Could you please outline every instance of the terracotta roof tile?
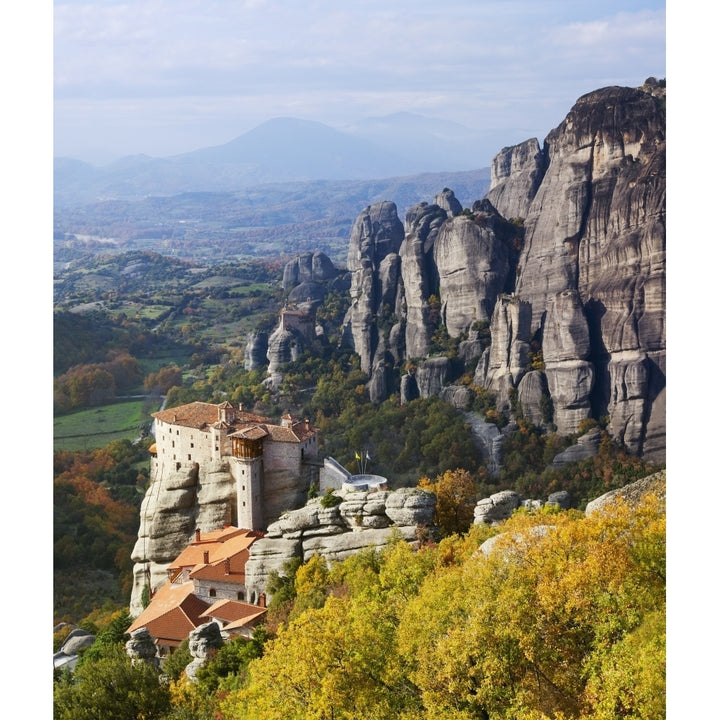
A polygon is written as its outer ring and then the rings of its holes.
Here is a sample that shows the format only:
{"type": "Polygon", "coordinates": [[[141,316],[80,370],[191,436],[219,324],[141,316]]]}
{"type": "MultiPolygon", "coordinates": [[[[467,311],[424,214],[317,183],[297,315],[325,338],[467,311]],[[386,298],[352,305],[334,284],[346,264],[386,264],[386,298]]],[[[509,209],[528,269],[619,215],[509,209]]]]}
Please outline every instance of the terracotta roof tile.
{"type": "MultiPolygon", "coordinates": [[[[204,426],[216,423],[220,420],[219,411],[220,405],[196,401],[188,404],[153,413],[153,417],[166,423],[199,429],[204,426]]],[[[236,411],[234,424],[252,423],[253,424],[270,422],[270,418],[243,411],[236,411]]]]}
{"type": "Polygon", "coordinates": [[[231,405],[227,403],[217,405],[200,401],[153,413],[152,417],[169,424],[200,429],[213,426],[226,427],[233,434],[239,434],[250,439],[258,439],[267,435],[277,442],[298,442],[314,434],[316,430],[303,421],[294,420],[288,416],[283,419],[290,422],[292,426],[284,426],[272,424],[270,418],[242,411],[236,411],[234,420],[229,423],[221,423],[219,415],[219,408],[231,405]]]}
{"type": "Polygon", "coordinates": [[[201,533],[199,542],[194,541],[184,549],[168,569],[171,578],[176,576],[184,568],[191,568],[190,573],[191,577],[200,577],[204,579],[229,579],[224,574],[224,560],[230,557],[231,565],[231,582],[244,582],[244,569],[248,554],[247,549],[257,539],[263,536],[263,532],[235,528],[230,526],[220,530],[207,533],[201,533]],[[206,563],[205,556],[208,552],[208,558],[206,563]],[[206,574],[202,572],[209,567],[206,574]],[[242,575],[242,579],[238,579],[238,575],[242,575]]]}
{"type": "Polygon", "coordinates": [[[216,602],[205,611],[202,616],[204,618],[217,618],[224,622],[239,623],[240,626],[255,618],[262,616],[267,612],[266,608],[238,601],[224,599],[216,602]]]}
{"type": "Polygon", "coordinates": [[[182,642],[192,630],[203,622],[200,618],[209,605],[193,594],[193,583],[189,582],[181,585],[174,585],[167,583],[161,587],[152,599],[150,603],[128,628],[127,632],[131,632],[144,626],[153,638],[172,644],[182,642]]]}

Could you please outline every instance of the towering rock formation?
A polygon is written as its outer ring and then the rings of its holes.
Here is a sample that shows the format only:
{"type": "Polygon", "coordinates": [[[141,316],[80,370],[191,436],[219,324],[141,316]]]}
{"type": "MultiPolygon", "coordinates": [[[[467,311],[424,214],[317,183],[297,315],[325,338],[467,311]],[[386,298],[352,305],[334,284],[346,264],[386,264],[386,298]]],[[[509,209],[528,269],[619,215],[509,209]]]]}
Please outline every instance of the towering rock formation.
{"type": "MultiPolygon", "coordinates": [[[[653,86],[639,89],[608,87],[583,96],[541,146],[535,138],[502,150],[492,162],[492,185],[487,197],[464,211],[447,187],[429,204],[423,202],[407,211],[403,231],[392,202],[373,205],[359,216],[352,233],[347,266],[352,273],[352,306],[345,319],[345,339],[360,355],[362,368],[371,376],[369,387],[374,401],[401,389],[404,399],[437,392],[440,361],[398,381],[406,360],[419,368],[431,353],[439,326],[452,338],[461,338],[462,361],[473,361],[483,346],[469,335],[485,323],[491,323],[491,345],[477,365],[475,381],[494,391],[500,408],[508,410],[516,397],[525,415],[564,434],[575,433],[584,418],[606,419],[612,435],[634,452],[661,463],[665,455],[665,127],[664,90],[653,86]]],[[[442,383],[452,382],[451,374],[444,373],[442,383]]]]}
{"type": "MultiPolygon", "coordinates": [[[[581,379],[586,397],[569,399],[575,419],[581,416],[579,402],[596,417],[609,416],[609,432],[630,449],[650,459],[664,459],[665,425],[665,113],[663,99],[641,89],[610,87],[582,96],[562,123],[547,136],[544,151],[548,168],[527,211],[525,242],[518,269],[516,293],[533,306],[533,332],[541,333],[544,359],[565,355],[566,371],[570,360],[567,347],[558,346],[565,334],[551,331],[547,319],[548,311],[565,292],[577,293],[574,328],[584,325],[576,315],[585,315],[588,334],[575,356],[577,377],[555,386],[555,392],[566,393],[569,383],[581,379]]],[[[520,193],[512,190],[515,178],[512,174],[504,180],[506,196],[520,193]]],[[[564,429],[574,428],[575,422],[567,415],[561,419],[564,429]]],[[[521,188],[526,187],[526,175],[521,171],[516,177],[521,188]]],[[[553,382],[548,374],[550,393],[554,392],[553,382]]]]}
{"type": "Polygon", "coordinates": [[[391,202],[382,202],[371,206],[361,213],[355,222],[351,234],[347,265],[351,276],[351,305],[345,317],[345,340],[359,354],[362,370],[375,377],[370,387],[376,389],[374,400],[385,399],[387,387],[386,378],[387,363],[392,363],[392,357],[387,357],[387,335],[391,329],[391,318],[395,311],[398,298],[398,282],[400,275],[400,247],[404,238],[404,228],[398,217],[396,205],[391,202]]]}

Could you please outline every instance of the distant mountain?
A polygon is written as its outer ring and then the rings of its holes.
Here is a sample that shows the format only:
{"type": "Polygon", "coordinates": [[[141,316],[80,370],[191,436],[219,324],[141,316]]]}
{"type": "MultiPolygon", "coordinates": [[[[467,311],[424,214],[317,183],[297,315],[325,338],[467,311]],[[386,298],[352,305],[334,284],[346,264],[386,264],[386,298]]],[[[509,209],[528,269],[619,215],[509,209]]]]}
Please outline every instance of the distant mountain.
{"type": "Polygon", "coordinates": [[[488,138],[483,134],[456,123],[407,112],[399,112],[385,116],[362,119],[351,125],[343,128],[343,131],[355,137],[362,138],[388,151],[393,149],[408,157],[422,158],[424,171],[431,172],[453,169],[457,171],[472,170],[488,165],[493,155],[501,148],[500,144],[490,152],[486,159],[482,154],[482,148],[489,145],[488,138]]]}
{"type": "Polygon", "coordinates": [[[55,205],[60,206],[77,206],[108,199],[138,199],[153,195],[169,196],[187,192],[230,192],[266,183],[324,180],[366,180],[431,172],[478,169],[473,160],[472,132],[460,126],[406,113],[362,121],[342,132],[321,123],[291,118],[274,118],[227,143],[165,158],[153,158],[146,155],[128,156],[101,168],[67,158],[56,158],[54,169],[55,205]]]}

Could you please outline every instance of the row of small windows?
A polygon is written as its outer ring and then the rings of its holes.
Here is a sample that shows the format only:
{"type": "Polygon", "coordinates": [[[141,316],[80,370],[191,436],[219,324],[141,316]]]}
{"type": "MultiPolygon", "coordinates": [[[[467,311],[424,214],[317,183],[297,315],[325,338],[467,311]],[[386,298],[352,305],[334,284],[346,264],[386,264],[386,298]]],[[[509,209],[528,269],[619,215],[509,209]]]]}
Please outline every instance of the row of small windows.
{"type": "MultiPolygon", "coordinates": [[[[242,601],[245,599],[245,595],[243,591],[238,591],[236,594],[237,600],[242,601]]],[[[217,592],[215,588],[210,588],[208,593],[209,597],[215,597],[217,596],[217,592]]]]}

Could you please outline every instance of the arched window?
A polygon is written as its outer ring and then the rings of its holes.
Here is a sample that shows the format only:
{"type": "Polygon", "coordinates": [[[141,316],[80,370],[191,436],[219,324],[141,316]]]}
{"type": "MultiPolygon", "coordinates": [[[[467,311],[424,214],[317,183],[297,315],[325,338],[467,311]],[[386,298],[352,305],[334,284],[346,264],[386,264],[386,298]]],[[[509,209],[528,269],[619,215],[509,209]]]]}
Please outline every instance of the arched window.
{"type": "Polygon", "coordinates": [[[211,588],[209,590],[209,596],[212,597],[216,597],[216,590],[217,589],[211,588]]]}

